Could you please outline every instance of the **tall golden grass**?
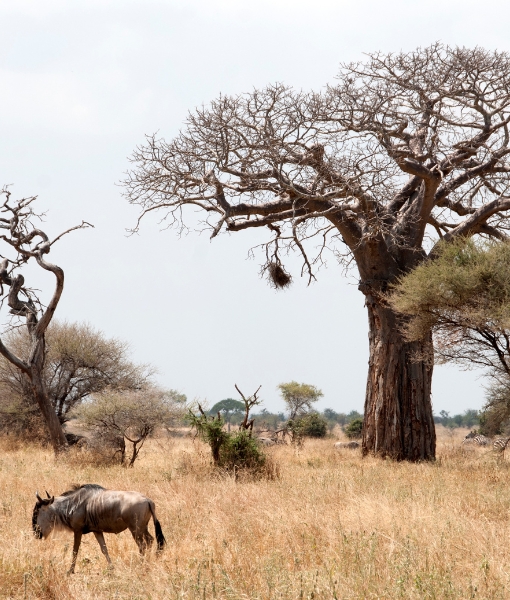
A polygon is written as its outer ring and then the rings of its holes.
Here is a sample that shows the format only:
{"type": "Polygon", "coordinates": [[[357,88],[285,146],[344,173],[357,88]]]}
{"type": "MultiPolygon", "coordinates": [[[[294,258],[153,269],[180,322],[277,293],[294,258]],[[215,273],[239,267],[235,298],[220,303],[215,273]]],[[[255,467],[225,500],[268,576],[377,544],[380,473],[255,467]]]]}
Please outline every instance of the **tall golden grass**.
{"type": "Polygon", "coordinates": [[[270,449],[282,472],[279,480],[240,482],[212,473],[206,446],[188,439],[153,439],[133,469],[87,465],[77,452],[56,461],[51,452],[2,440],[0,456],[0,597],[36,599],[221,599],[510,598],[510,463],[486,450],[461,450],[462,431],[451,436],[439,431],[438,460],[433,464],[410,464],[361,458],[356,451],[334,451],[332,439],[307,441],[299,454],[289,446],[270,449]],[[58,495],[75,483],[95,482],[109,488],[137,490],[154,499],[168,545],[161,557],[140,558],[130,533],[105,536],[115,567],[110,572],[93,535],[84,536],[74,576],[65,576],[71,560],[72,535],[61,531],[46,541],[35,540],[30,529],[36,489],[58,495]]]}

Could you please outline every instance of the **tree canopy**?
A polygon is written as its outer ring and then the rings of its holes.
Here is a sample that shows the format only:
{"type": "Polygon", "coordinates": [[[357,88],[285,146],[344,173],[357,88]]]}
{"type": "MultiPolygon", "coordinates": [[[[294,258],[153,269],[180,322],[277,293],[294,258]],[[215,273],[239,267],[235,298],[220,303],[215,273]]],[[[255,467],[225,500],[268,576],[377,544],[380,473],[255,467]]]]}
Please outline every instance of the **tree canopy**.
{"type": "Polygon", "coordinates": [[[160,209],[167,220],[183,227],[183,207],[204,209],[212,237],[224,230],[237,231],[249,228],[268,228],[273,237],[268,243],[268,257],[277,262],[282,245],[289,245],[303,254],[305,271],[312,277],[312,265],[321,261],[322,247],[315,259],[307,259],[303,244],[313,235],[319,235],[324,244],[343,240],[356,257],[363,239],[384,237],[387,244],[421,245],[427,224],[443,239],[480,232],[498,237],[504,212],[510,208],[508,196],[510,95],[510,61],[507,53],[435,45],[409,53],[392,54],[372,53],[365,63],[343,64],[336,83],[317,93],[298,92],[279,84],[238,96],[223,96],[190,114],[181,133],[171,143],[152,135],[133,153],[133,168],[125,182],[127,200],[141,207],[142,215],[160,209]]]}
{"type": "Polygon", "coordinates": [[[234,399],[229,398],[218,402],[210,409],[209,414],[214,415],[219,412],[223,414],[226,422],[229,422],[231,414],[242,414],[245,410],[245,403],[234,399]]]}
{"type": "MultiPolygon", "coordinates": [[[[138,390],[147,385],[154,371],[149,365],[136,365],[129,360],[129,348],[127,343],[114,338],[107,338],[103,333],[84,323],[73,323],[53,321],[46,331],[46,356],[42,374],[49,398],[61,423],[68,421],[70,411],[91,394],[107,389],[138,390]]],[[[21,372],[6,360],[0,359],[0,386],[4,393],[3,404],[13,403],[26,405],[27,409],[34,404],[26,379],[21,372]]],[[[15,329],[8,334],[7,339],[9,346],[15,350],[18,356],[27,357],[30,351],[30,340],[25,330],[15,329]]]]}
{"type": "Polygon", "coordinates": [[[80,421],[80,425],[93,432],[119,435],[132,445],[132,452],[127,466],[133,466],[146,439],[153,434],[156,428],[170,425],[175,418],[184,416],[186,397],[173,390],[164,390],[154,387],[148,387],[137,391],[124,391],[109,389],[95,395],[87,402],[80,405],[74,409],[73,413],[80,421]]]}
{"type": "Polygon", "coordinates": [[[476,243],[472,240],[459,239],[456,243],[438,245],[436,258],[422,264],[399,281],[388,299],[394,308],[408,317],[404,325],[405,336],[411,340],[420,339],[433,331],[435,342],[434,349],[436,362],[455,362],[467,368],[475,366],[488,367],[492,376],[503,375],[510,378],[510,242],[476,243]]]}
{"type": "Polygon", "coordinates": [[[322,391],[313,385],[293,381],[286,383],[282,383],[277,386],[289,412],[289,418],[292,420],[303,415],[312,409],[312,405],[323,395],[322,391]]]}

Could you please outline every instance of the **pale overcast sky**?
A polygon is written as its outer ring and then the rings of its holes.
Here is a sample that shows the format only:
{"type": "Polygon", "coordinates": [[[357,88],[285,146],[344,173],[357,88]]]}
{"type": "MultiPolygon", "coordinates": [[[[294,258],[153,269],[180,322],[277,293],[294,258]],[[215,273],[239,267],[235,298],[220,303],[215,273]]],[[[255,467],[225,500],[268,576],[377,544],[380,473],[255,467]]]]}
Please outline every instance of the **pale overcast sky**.
{"type": "MultiPolygon", "coordinates": [[[[0,0],[0,185],[12,184],[13,196],[38,194],[40,208],[48,211],[46,227],[52,234],[86,219],[96,228],[71,234],[52,250],[51,258],[66,270],[66,287],[57,315],[60,319],[87,321],[107,334],[130,342],[134,360],[156,365],[161,383],[212,403],[235,395],[234,382],[249,394],[262,384],[261,394],[269,411],[283,409],[275,385],[293,379],[317,385],[325,393],[319,407],[345,411],[363,409],[368,354],[367,319],[355,277],[345,278],[333,258],[310,288],[299,277],[298,262],[287,262],[296,282],[287,292],[274,292],[259,276],[259,260],[247,260],[247,249],[263,240],[261,232],[243,232],[209,241],[208,235],[191,234],[180,241],[172,231],[160,232],[156,219],[146,221],[137,237],[126,237],[125,230],[134,224],[137,212],[121,198],[120,182],[134,147],[155,130],[168,139],[178,131],[188,111],[222,94],[236,94],[279,81],[304,89],[318,89],[334,79],[340,62],[363,59],[363,52],[410,50],[436,42],[510,51],[510,10],[506,2],[459,0],[406,1],[272,0],[165,0],[0,0]]],[[[483,389],[478,374],[437,367],[433,385],[433,410],[457,412],[483,405],[483,389]]]]}

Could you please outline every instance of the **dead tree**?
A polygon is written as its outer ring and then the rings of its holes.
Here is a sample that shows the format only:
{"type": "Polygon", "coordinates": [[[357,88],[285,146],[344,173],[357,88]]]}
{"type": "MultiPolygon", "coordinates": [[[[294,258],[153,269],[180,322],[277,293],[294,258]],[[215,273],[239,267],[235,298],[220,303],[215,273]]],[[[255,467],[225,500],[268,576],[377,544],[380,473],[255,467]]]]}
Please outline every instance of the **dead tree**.
{"type": "Polygon", "coordinates": [[[255,419],[249,419],[250,410],[261,402],[257,395],[262,386],[260,385],[252,396],[246,397],[244,395],[235,383],[235,388],[241,396],[244,402],[245,406],[245,414],[243,420],[239,426],[239,430],[249,431],[249,435],[251,436],[255,419]]]}
{"type": "Polygon", "coordinates": [[[41,218],[33,210],[32,206],[37,197],[24,198],[15,202],[11,202],[10,193],[5,187],[0,193],[6,198],[0,209],[0,230],[6,231],[0,238],[11,251],[11,258],[1,256],[0,269],[0,307],[6,301],[12,315],[11,326],[25,326],[30,340],[26,355],[18,356],[4,344],[0,337],[0,353],[24,374],[33,397],[43,415],[54,450],[58,452],[67,447],[68,444],[57,416],[48,395],[43,374],[45,359],[45,333],[57,308],[64,286],[64,271],[59,267],[47,261],[45,257],[50,251],[54,243],[73,230],[91,226],[84,222],[65,231],[51,241],[45,232],[35,226],[33,222],[41,218]],[[25,286],[25,280],[20,271],[30,261],[34,261],[40,268],[53,274],[56,280],[54,292],[47,306],[43,305],[33,290],[25,286]]]}
{"type": "Polygon", "coordinates": [[[303,258],[303,272],[311,282],[327,248],[358,268],[359,284],[368,312],[370,355],[363,426],[363,452],[415,461],[435,458],[435,432],[430,398],[432,365],[415,357],[430,355],[431,335],[421,342],[407,342],[400,333],[401,317],[386,303],[385,292],[398,278],[426,259],[438,238],[448,241],[461,236],[506,237],[510,204],[510,132],[510,56],[505,53],[436,45],[409,53],[370,55],[365,63],[342,65],[337,83],[318,93],[301,93],[279,84],[236,97],[222,97],[190,114],[185,129],[170,143],[152,136],[133,153],[134,168],[125,181],[127,199],[141,208],[140,219],[152,211],[161,212],[168,225],[185,228],[186,208],[202,211],[213,238],[223,231],[234,232],[252,228],[266,229],[270,239],[262,244],[266,254],[264,271],[276,287],[285,287],[291,281],[281,262],[282,250],[295,249],[303,258]]]}

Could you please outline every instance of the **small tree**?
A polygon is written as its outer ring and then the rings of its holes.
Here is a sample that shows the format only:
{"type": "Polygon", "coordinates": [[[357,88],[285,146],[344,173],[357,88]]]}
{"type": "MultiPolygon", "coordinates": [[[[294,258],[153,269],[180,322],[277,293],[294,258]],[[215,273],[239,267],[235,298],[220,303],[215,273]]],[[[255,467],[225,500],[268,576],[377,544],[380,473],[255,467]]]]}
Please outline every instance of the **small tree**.
{"type": "Polygon", "coordinates": [[[26,356],[20,356],[0,339],[0,354],[21,372],[31,396],[37,404],[45,422],[51,442],[56,453],[67,447],[67,441],[48,394],[43,373],[46,359],[46,333],[62,295],[64,284],[64,271],[58,266],[47,261],[46,257],[54,244],[66,234],[74,230],[90,226],[84,222],[63,232],[51,241],[48,235],[33,224],[42,217],[33,211],[35,196],[12,202],[10,192],[4,188],[0,193],[6,200],[0,208],[0,230],[5,231],[0,237],[8,257],[3,257],[0,266],[0,304],[8,303],[13,320],[13,325],[24,328],[29,342],[29,351],[26,356]],[[28,263],[35,263],[43,270],[52,274],[55,279],[55,288],[48,303],[45,307],[34,290],[25,285],[25,279],[21,271],[28,263]]]}
{"type": "Polygon", "coordinates": [[[132,445],[131,456],[126,466],[132,467],[147,438],[151,436],[157,427],[170,424],[175,418],[183,415],[185,396],[173,390],[167,391],[152,387],[137,391],[129,391],[107,390],[99,394],[94,395],[91,400],[78,407],[73,413],[79,419],[83,426],[101,437],[110,438],[114,435],[119,436],[132,445]]]}
{"type": "MultiPolygon", "coordinates": [[[[103,333],[86,324],[53,321],[49,326],[46,333],[46,357],[42,375],[49,398],[61,424],[68,420],[70,411],[90,395],[106,389],[139,390],[149,383],[153,371],[148,365],[135,365],[128,358],[128,344],[114,338],[106,338],[103,333]]],[[[0,399],[0,421],[4,420],[14,407],[23,407],[19,417],[38,410],[31,393],[26,376],[8,361],[0,358],[0,387],[4,393],[0,399]]],[[[27,357],[30,351],[30,338],[24,329],[16,329],[8,333],[6,340],[18,356],[27,357]]]]}
{"type": "Polygon", "coordinates": [[[237,432],[229,433],[224,430],[224,420],[218,411],[217,416],[207,415],[198,403],[198,414],[189,409],[188,419],[200,439],[210,446],[213,460],[215,466],[231,470],[235,473],[239,470],[249,471],[254,475],[259,475],[264,472],[272,478],[276,473],[273,467],[265,470],[266,464],[266,456],[256,441],[252,437],[254,418],[250,418],[250,410],[261,402],[258,398],[259,387],[253,395],[246,397],[236,384],[236,389],[243,399],[245,414],[237,432]]]}
{"type": "Polygon", "coordinates": [[[293,420],[297,417],[301,416],[312,409],[312,404],[318,401],[323,395],[322,391],[312,385],[302,383],[300,384],[295,381],[290,381],[292,382],[279,384],[277,388],[280,392],[289,412],[289,419],[293,420]]]}
{"type": "Polygon", "coordinates": [[[201,440],[210,446],[213,460],[215,466],[220,466],[221,462],[220,453],[222,447],[228,439],[229,435],[224,429],[225,422],[221,416],[219,411],[216,417],[212,415],[208,417],[199,403],[198,405],[198,415],[190,408],[188,412],[187,418],[192,428],[195,429],[196,433],[201,440]]]}
{"type": "Polygon", "coordinates": [[[230,423],[231,416],[237,414],[242,414],[245,409],[245,404],[239,401],[229,398],[216,403],[210,410],[209,413],[211,415],[216,415],[217,413],[221,413],[226,423],[230,423]]]}

